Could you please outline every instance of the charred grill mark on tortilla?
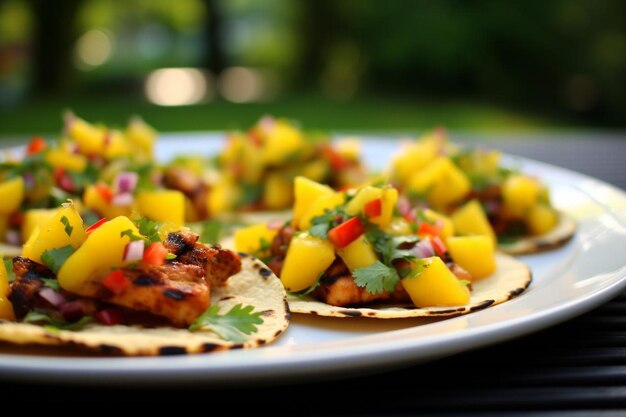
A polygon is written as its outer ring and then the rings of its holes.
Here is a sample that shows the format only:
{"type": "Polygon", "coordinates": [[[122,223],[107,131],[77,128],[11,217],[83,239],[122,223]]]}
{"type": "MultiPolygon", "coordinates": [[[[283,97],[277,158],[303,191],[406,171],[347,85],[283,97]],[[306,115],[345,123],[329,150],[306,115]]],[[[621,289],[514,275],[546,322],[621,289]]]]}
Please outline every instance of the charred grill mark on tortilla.
{"type": "Polygon", "coordinates": [[[474,312],[488,307],[495,303],[495,300],[485,300],[479,304],[471,307],[469,310],[470,312],[474,312]]]}
{"type": "Polygon", "coordinates": [[[259,271],[260,275],[265,279],[269,278],[273,273],[272,271],[266,268],[261,268],[259,271]]]}
{"type": "Polygon", "coordinates": [[[164,346],[159,349],[159,355],[161,356],[165,356],[182,355],[187,354],[187,350],[183,347],[173,346],[164,346]]]}

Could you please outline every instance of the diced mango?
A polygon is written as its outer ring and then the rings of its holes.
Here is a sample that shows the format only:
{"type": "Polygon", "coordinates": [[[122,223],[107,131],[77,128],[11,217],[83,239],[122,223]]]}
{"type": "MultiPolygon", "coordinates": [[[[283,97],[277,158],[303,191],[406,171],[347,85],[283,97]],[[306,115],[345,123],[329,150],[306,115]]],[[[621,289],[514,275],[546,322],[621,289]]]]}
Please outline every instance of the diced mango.
{"type": "Polygon", "coordinates": [[[39,263],[42,263],[41,255],[47,250],[59,248],[69,245],[76,248],[82,244],[86,238],[86,234],[82,219],[73,204],[67,203],[60,209],[39,228],[39,231],[29,250],[27,257],[39,263]]]}
{"type": "Polygon", "coordinates": [[[398,193],[397,189],[393,188],[385,188],[382,193],[382,197],[381,216],[371,219],[372,222],[382,227],[386,227],[391,221],[393,215],[394,209],[396,206],[398,198],[398,193]]]}
{"type": "Polygon", "coordinates": [[[311,235],[305,232],[297,235],[293,237],[290,243],[280,277],[283,284],[288,291],[296,292],[306,289],[315,283],[321,273],[323,272],[331,265],[335,258],[335,253],[333,245],[329,241],[311,235]]]}
{"type": "Polygon", "coordinates": [[[152,159],[155,140],[157,135],[157,133],[151,126],[147,124],[139,117],[134,117],[130,121],[125,133],[127,138],[134,147],[140,151],[143,157],[147,160],[152,159]]]}
{"type": "Polygon", "coordinates": [[[14,314],[11,302],[9,301],[7,297],[9,290],[8,276],[7,271],[1,257],[0,258],[0,319],[10,320],[14,320],[14,314]]]}
{"type": "Polygon", "coordinates": [[[120,216],[128,216],[132,213],[133,206],[117,206],[113,205],[104,198],[94,185],[87,186],[83,195],[83,200],[85,207],[93,210],[104,217],[111,219],[112,218],[120,216]]]}
{"type": "Polygon", "coordinates": [[[179,225],[184,225],[185,219],[185,197],[182,192],[175,190],[156,190],[152,191],[141,191],[137,197],[137,205],[139,213],[144,216],[153,220],[169,222],[179,225]]]}
{"type": "Polygon", "coordinates": [[[357,161],[360,159],[361,151],[361,141],[357,138],[344,138],[337,140],[334,146],[336,151],[340,155],[344,158],[351,161],[357,161]]]}
{"type": "Polygon", "coordinates": [[[299,176],[294,179],[294,197],[295,201],[294,203],[293,220],[294,224],[299,224],[301,218],[310,207],[312,203],[322,195],[330,195],[334,194],[334,190],[328,186],[319,183],[302,176],[299,176]]]}
{"type": "Polygon", "coordinates": [[[264,162],[269,165],[278,165],[288,160],[288,158],[296,154],[303,145],[303,140],[302,133],[297,129],[286,121],[276,120],[274,126],[265,139],[262,153],[264,162]]]}
{"type": "Polygon", "coordinates": [[[62,148],[50,149],[45,155],[45,160],[51,165],[56,168],[62,168],[65,170],[73,172],[80,172],[84,171],[87,165],[87,160],[85,156],[80,154],[73,154],[62,148]]]}
{"type": "Polygon", "coordinates": [[[272,242],[278,231],[277,229],[269,229],[266,223],[261,223],[236,230],[234,234],[235,247],[238,252],[250,253],[253,254],[259,251],[264,241],[267,245],[272,242]]]}
{"type": "Polygon", "coordinates": [[[104,150],[106,131],[104,128],[90,124],[84,120],[75,116],[72,116],[72,120],[68,126],[68,135],[75,140],[78,145],[80,152],[87,155],[101,155],[104,150]]]}
{"type": "Polygon", "coordinates": [[[125,137],[120,131],[116,130],[109,130],[106,135],[103,153],[104,157],[110,160],[111,159],[117,158],[129,155],[132,151],[130,144],[125,137]]]}
{"type": "Polygon", "coordinates": [[[0,200],[3,204],[0,204],[0,214],[10,214],[16,211],[20,206],[24,198],[24,182],[22,176],[17,177],[0,183],[0,200]]]}
{"type": "Polygon", "coordinates": [[[337,255],[340,256],[348,268],[351,272],[358,268],[364,268],[369,266],[376,262],[378,259],[370,243],[367,239],[365,235],[361,235],[361,236],[345,247],[337,250],[337,255]]]}
{"type": "Polygon", "coordinates": [[[471,184],[467,176],[446,157],[438,157],[424,168],[416,172],[411,176],[408,186],[409,191],[417,194],[426,196],[429,203],[438,209],[445,209],[450,205],[461,200],[468,194],[471,189],[471,184]]]}
{"type": "Polygon", "coordinates": [[[471,235],[475,234],[488,236],[496,244],[496,235],[483,209],[478,200],[471,200],[453,212],[450,218],[453,224],[456,235],[471,235]]]}
{"type": "Polygon", "coordinates": [[[419,171],[435,159],[437,152],[436,144],[432,141],[426,141],[424,142],[418,142],[403,146],[397,156],[393,159],[392,164],[393,176],[398,179],[400,183],[404,183],[408,182],[415,172],[419,171]]]}
{"type": "Polygon", "coordinates": [[[496,270],[495,254],[494,243],[488,236],[458,236],[456,237],[449,237],[446,241],[446,245],[453,261],[467,271],[472,276],[472,280],[477,280],[491,275],[496,270]]]}
{"type": "Polygon", "coordinates": [[[311,222],[313,218],[324,214],[327,210],[331,210],[344,203],[346,194],[338,192],[334,192],[331,194],[321,196],[315,200],[305,212],[300,220],[299,225],[300,230],[306,230],[312,226],[311,222]]]}
{"type": "Polygon", "coordinates": [[[371,201],[382,197],[383,189],[370,186],[366,186],[359,189],[355,195],[346,205],[346,213],[352,216],[356,215],[362,212],[365,205],[371,201]]]}
{"type": "Polygon", "coordinates": [[[210,215],[214,216],[223,214],[232,211],[238,203],[240,196],[240,189],[233,181],[225,177],[211,187],[207,196],[207,205],[210,215]]]}
{"type": "Polygon", "coordinates": [[[504,207],[509,214],[516,218],[523,218],[533,205],[537,203],[540,192],[540,185],[538,181],[531,177],[519,174],[521,175],[512,175],[505,180],[502,186],[502,196],[504,207]]]}
{"type": "Polygon", "coordinates": [[[455,306],[464,305],[468,303],[470,299],[470,292],[466,285],[459,281],[456,277],[439,257],[432,257],[418,260],[415,262],[423,263],[424,270],[416,276],[402,279],[401,282],[414,304],[418,307],[447,306],[455,306]]]}
{"type": "Polygon", "coordinates": [[[285,173],[279,172],[275,172],[268,175],[265,181],[265,187],[263,191],[263,203],[267,209],[281,209],[289,207],[293,201],[293,185],[291,180],[287,177],[285,173]]]}
{"type": "Polygon", "coordinates": [[[491,176],[497,174],[500,163],[501,156],[501,152],[496,150],[480,150],[480,149],[463,155],[458,158],[457,165],[465,172],[469,172],[483,176],[491,176]]]}
{"type": "Polygon", "coordinates": [[[384,230],[391,235],[395,236],[399,236],[408,235],[414,232],[409,222],[402,218],[393,218],[389,224],[384,230]]]}
{"type": "Polygon", "coordinates": [[[22,256],[26,258],[31,258],[31,253],[33,249],[34,244],[37,240],[39,236],[40,230],[39,226],[36,226],[29,237],[28,238],[24,243],[22,247],[22,256]]]}
{"type": "Polygon", "coordinates": [[[558,213],[552,208],[543,204],[536,204],[530,208],[526,216],[525,222],[528,228],[533,235],[542,235],[547,233],[553,229],[558,223],[558,213]]]}
{"type": "Polygon", "coordinates": [[[313,181],[320,182],[324,181],[328,177],[330,170],[330,165],[326,159],[316,159],[312,161],[307,163],[302,167],[301,175],[313,181]]]}
{"type": "Polygon", "coordinates": [[[140,235],[133,222],[126,217],[116,217],[94,230],[79,248],[68,258],[59,271],[58,278],[60,286],[68,291],[84,296],[94,296],[99,290],[96,280],[104,278],[113,268],[125,266],[126,262],[123,258],[126,245],[130,242],[130,237],[121,234],[129,229],[134,235],[140,235]]]}
{"type": "Polygon", "coordinates": [[[23,242],[27,241],[36,227],[42,228],[46,222],[54,216],[60,209],[57,208],[53,209],[31,209],[26,211],[24,216],[24,220],[21,227],[21,234],[23,242]]]}

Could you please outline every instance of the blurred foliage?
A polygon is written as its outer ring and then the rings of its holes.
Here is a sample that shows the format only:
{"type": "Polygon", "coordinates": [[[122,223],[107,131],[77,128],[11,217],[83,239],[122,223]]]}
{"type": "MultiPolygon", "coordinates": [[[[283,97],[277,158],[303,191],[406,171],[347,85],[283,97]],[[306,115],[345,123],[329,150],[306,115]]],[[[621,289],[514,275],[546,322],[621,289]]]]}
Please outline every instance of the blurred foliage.
{"type": "MultiPolygon", "coordinates": [[[[219,93],[219,75],[230,66],[258,68],[271,92],[263,97],[274,101],[238,106],[222,102],[183,108],[188,115],[214,111],[231,121],[230,112],[256,110],[260,113],[301,109],[304,118],[339,127],[403,128],[421,124],[421,119],[447,107],[454,124],[464,119],[466,127],[473,128],[476,112],[493,112],[494,117],[476,119],[497,126],[510,119],[510,128],[537,126],[625,126],[626,107],[626,2],[619,0],[555,0],[551,1],[445,0],[416,1],[408,0],[267,0],[262,2],[250,0],[67,0],[60,3],[43,0],[0,0],[0,132],[20,132],[21,114],[35,114],[51,121],[43,112],[47,105],[54,116],[73,99],[107,113],[106,103],[115,102],[112,115],[123,109],[141,108],[160,117],[168,127],[185,129],[185,124],[169,123],[166,114],[184,110],[160,109],[147,104],[143,85],[150,71],[165,67],[194,67],[206,69],[213,96],[219,93]],[[106,43],[107,53],[94,65],[81,63],[76,53],[87,35],[106,43]],[[407,118],[392,125],[393,114],[368,114],[371,105],[381,113],[399,112],[407,118]],[[341,122],[358,116],[358,108],[365,113],[353,125],[341,122]],[[457,117],[461,107],[467,116],[457,117]],[[500,118],[499,113],[517,116],[500,118]]],[[[212,120],[199,118],[190,129],[219,127],[212,120]]]]}

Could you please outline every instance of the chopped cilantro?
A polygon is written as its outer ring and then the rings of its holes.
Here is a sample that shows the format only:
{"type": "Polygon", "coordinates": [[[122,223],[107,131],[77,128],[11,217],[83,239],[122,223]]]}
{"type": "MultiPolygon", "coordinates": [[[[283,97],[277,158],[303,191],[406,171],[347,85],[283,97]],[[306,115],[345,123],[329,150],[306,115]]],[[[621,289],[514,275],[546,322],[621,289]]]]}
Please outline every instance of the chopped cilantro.
{"type": "Polygon", "coordinates": [[[29,311],[22,321],[29,323],[44,324],[47,329],[52,331],[63,330],[78,330],[93,321],[93,318],[89,316],[85,316],[75,322],[69,323],[65,321],[48,316],[50,315],[35,311],[29,311]]]}
{"type": "Polygon", "coordinates": [[[334,227],[342,223],[346,217],[345,208],[341,206],[331,209],[326,209],[324,214],[314,217],[310,220],[312,225],[309,229],[309,233],[315,236],[323,238],[327,238],[328,231],[334,227]]]}
{"type": "Polygon", "coordinates": [[[61,223],[65,225],[65,231],[69,238],[69,236],[71,236],[73,229],[73,225],[72,227],[67,217],[66,216],[62,216],[60,220],[61,223]]]}
{"type": "Polygon", "coordinates": [[[225,232],[225,226],[223,223],[216,220],[209,220],[202,223],[202,230],[200,234],[200,241],[211,244],[218,244],[225,232]]]}
{"type": "Polygon", "coordinates": [[[320,224],[315,224],[309,228],[309,233],[314,236],[326,239],[330,226],[328,223],[318,223],[320,224]]]}
{"type": "Polygon", "coordinates": [[[143,240],[144,238],[135,234],[134,233],[131,229],[126,229],[128,230],[125,230],[120,233],[120,237],[128,236],[131,241],[134,241],[143,240]]]}
{"type": "Polygon", "coordinates": [[[414,243],[419,239],[414,236],[392,236],[377,228],[371,228],[366,233],[366,237],[372,244],[375,250],[382,258],[383,263],[392,268],[392,261],[396,259],[410,259],[414,257],[409,250],[399,249],[399,246],[406,243],[414,243]]]}
{"type": "Polygon", "coordinates": [[[358,268],[353,271],[354,281],[357,286],[365,288],[368,293],[373,294],[378,294],[384,291],[393,292],[401,277],[393,266],[388,266],[379,261],[377,261],[370,266],[362,268],[358,268]]]}
{"type": "Polygon", "coordinates": [[[52,271],[57,274],[62,266],[69,257],[69,256],[73,254],[75,249],[70,245],[59,248],[51,249],[44,251],[41,257],[43,263],[52,271]]]}
{"type": "Polygon", "coordinates": [[[43,278],[42,280],[44,284],[45,287],[48,287],[53,289],[57,291],[60,291],[61,289],[58,280],[54,279],[43,278]]]}
{"type": "Polygon", "coordinates": [[[247,183],[243,183],[241,187],[241,193],[238,201],[237,206],[247,206],[252,205],[260,201],[262,197],[263,188],[260,184],[247,183]]]}
{"type": "Polygon", "coordinates": [[[161,225],[159,222],[145,218],[146,217],[140,217],[136,219],[135,218],[134,222],[138,229],[140,234],[146,238],[150,243],[155,242],[160,242],[159,229],[161,225]]]}
{"type": "Polygon", "coordinates": [[[3,259],[4,264],[7,274],[8,281],[11,282],[15,279],[15,275],[13,271],[13,263],[12,259],[8,258],[7,259],[3,259]]]}
{"type": "Polygon", "coordinates": [[[253,312],[253,306],[247,305],[237,304],[230,309],[225,315],[219,315],[219,308],[216,304],[211,306],[195,320],[189,328],[190,331],[195,331],[207,328],[213,331],[225,340],[236,342],[245,342],[246,338],[244,334],[248,335],[257,331],[256,325],[263,324],[263,319],[261,318],[262,312],[253,312]]]}

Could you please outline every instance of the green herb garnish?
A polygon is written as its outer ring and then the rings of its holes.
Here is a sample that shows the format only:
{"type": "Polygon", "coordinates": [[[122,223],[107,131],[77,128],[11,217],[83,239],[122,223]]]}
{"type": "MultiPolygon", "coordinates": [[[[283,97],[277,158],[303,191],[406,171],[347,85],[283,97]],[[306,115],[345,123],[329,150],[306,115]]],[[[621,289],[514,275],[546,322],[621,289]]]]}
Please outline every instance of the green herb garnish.
{"type": "Polygon", "coordinates": [[[261,318],[262,312],[253,312],[253,306],[247,305],[237,304],[230,309],[225,315],[219,315],[219,307],[215,305],[211,306],[195,320],[189,328],[190,331],[195,331],[207,328],[219,335],[222,339],[235,342],[244,342],[248,339],[244,335],[248,335],[257,331],[256,325],[263,324],[263,319],[261,318]]]}
{"type": "Polygon", "coordinates": [[[41,257],[42,261],[54,274],[58,274],[59,270],[68,258],[73,254],[75,249],[70,245],[59,248],[51,249],[44,251],[41,257]]]}
{"type": "Polygon", "coordinates": [[[65,227],[64,229],[69,238],[69,236],[71,236],[73,229],[73,225],[72,227],[67,217],[66,216],[62,216],[60,220],[61,223],[65,225],[65,227]]]}
{"type": "Polygon", "coordinates": [[[61,289],[58,280],[54,279],[44,278],[42,280],[44,284],[45,287],[48,287],[53,289],[56,291],[60,291],[61,289]]]}
{"type": "Polygon", "coordinates": [[[27,323],[46,324],[45,328],[52,331],[65,330],[77,330],[92,322],[93,318],[89,316],[85,316],[75,322],[69,323],[65,321],[48,316],[50,315],[35,311],[29,311],[22,321],[27,323]]]}

